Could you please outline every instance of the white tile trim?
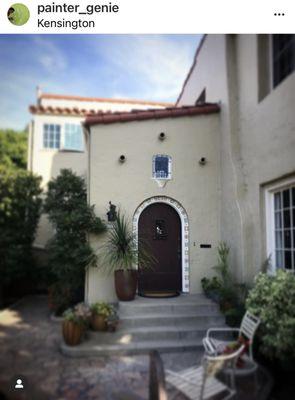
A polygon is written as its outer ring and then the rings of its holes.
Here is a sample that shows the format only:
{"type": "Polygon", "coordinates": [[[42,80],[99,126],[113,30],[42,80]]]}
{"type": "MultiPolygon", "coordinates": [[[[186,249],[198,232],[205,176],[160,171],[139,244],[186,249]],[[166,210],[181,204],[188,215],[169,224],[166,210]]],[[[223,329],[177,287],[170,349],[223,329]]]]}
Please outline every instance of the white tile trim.
{"type": "Polygon", "coordinates": [[[169,197],[165,196],[155,196],[148,199],[141,203],[135,211],[133,218],[133,232],[138,238],[138,224],[139,218],[143,210],[150,205],[156,203],[164,203],[169,205],[174,208],[177,212],[181,220],[182,244],[182,292],[189,292],[189,277],[190,273],[189,266],[189,222],[187,214],[183,206],[177,201],[169,197]]]}

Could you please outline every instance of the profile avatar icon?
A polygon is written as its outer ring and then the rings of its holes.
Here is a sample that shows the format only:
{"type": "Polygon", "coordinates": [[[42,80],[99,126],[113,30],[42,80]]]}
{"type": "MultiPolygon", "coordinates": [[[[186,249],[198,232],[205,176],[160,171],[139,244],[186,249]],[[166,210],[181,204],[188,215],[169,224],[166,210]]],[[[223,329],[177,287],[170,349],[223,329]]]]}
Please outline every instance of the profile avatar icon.
{"type": "Polygon", "coordinates": [[[28,7],[21,3],[16,3],[11,6],[8,10],[7,15],[8,19],[12,24],[20,26],[26,24],[30,17],[30,13],[28,7]]]}
{"type": "Polygon", "coordinates": [[[23,389],[24,387],[21,379],[17,379],[15,387],[15,389],[23,389]]]}

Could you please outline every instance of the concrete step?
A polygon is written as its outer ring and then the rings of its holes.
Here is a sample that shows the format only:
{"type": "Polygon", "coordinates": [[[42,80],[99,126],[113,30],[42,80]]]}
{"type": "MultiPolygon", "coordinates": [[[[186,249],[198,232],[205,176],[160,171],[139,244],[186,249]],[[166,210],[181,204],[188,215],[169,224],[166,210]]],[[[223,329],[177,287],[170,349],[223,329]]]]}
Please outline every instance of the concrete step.
{"type": "Polygon", "coordinates": [[[78,346],[67,346],[66,344],[62,343],[60,347],[62,354],[72,357],[104,356],[115,355],[124,355],[145,354],[152,350],[157,350],[164,353],[202,350],[202,344],[201,340],[185,340],[171,341],[167,340],[163,341],[146,341],[126,343],[120,343],[106,344],[101,342],[96,339],[91,339],[82,343],[78,346]]]}
{"type": "Polygon", "coordinates": [[[209,327],[224,326],[224,319],[215,303],[201,295],[182,295],[176,298],[162,299],[154,299],[138,297],[133,302],[119,302],[119,311],[120,323],[116,333],[87,331],[86,339],[79,346],[71,347],[61,343],[61,351],[65,354],[73,357],[114,355],[147,353],[154,349],[158,350],[163,353],[168,352],[203,350],[202,339],[209,327]]]}
{"type": "MultiPolygon", "coordinates": [[[[207,329],[198,329],[197,327],[187,326],[176,327],[172,326],[167,326],[165,327],[158,327],[144,328],[142,327],[130,329],[123,329],[119,330],[116,334],[116,340],[119,342],[130,341],[134,342],[147,341],[178,340],[199,340],[203,338],[206,334],[207,329]]],[[[89,331],[88,336],[90,338],[99,340],[102,335],[98,332],[89,331]]]]}
{"type": "Polygon", "coordinates": [[[218,305],[214,303],[202,303],[196,304],[192,303],[186,304],[139,304],[137,303],[133,304],[119,303],[119,312],[121,317],[130,316],[147,315],[154,314],[169,315],[186,313],[205,314],[216,314],[219,310],[218,305]]]}
{"type": "Polygon", "coordinates": [[[212,326],[218,326],[224,324],[224,317],[219,313],[211,314],[209,315],[205,314],[184,313],[180,314],[167,315],[155,314],[142,315],[130,316],[120,316],[121,326],[124,329],[131,329],[137,327],[144,327],[148,328],[153,327],[167,327],[173,326],[177,327],[186,326],[194,327],[198,329],[206,329],[212,326]]]}

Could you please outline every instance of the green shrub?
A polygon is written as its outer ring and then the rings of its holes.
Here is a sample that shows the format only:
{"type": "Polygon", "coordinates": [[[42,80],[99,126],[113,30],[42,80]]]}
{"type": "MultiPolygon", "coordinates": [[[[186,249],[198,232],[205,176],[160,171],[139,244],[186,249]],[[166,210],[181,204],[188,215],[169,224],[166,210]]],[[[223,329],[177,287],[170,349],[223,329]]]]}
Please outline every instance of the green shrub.
{"type": "Polygon", "coordinates": [[[23,170],[8,170],[0,166],[0,264],[1,284],[9,284],[18,279],[34,277],[32,250],[32,246],[35,236],[41,210],[41,191],[40,186],[41,178],[23,170]]]}
{"type": "Polygon", "coordinates": [[[94,206],[87,205],[87,197],[86,184],[84,178],[79,176],[67,169],[63,169],[58,176],[50,181],[48,185],[48,190],[44,206],[44,210],[48,215],[50,221],[55,229],[55,234],[48,244],[49,258],[49,269],[52,275],[52,279],[55,284],[55,289],[53,293],[53,304],[62,303],[58,310],[64,309],[80,299],[74,298],[74,294],[84,287],[85,271],[88,265],[95,265],[96,261],[96,256],[88,240],[88,233],[97,234],[105,230],[105,226],[101,220],[94,214],[94,206]],[[62,299],[64,282],[66,283],[69,296],[66,303],[62,299]]]}
{"type": "Polygon", "coordinates": [[[275,276],[268,275],[264,273],[258,274],[255,280],[255,287],[250,291],[246,302],[246,306],[249,311],[261,318],[261,325],[259,329],[259,335],[261,342],[260,351],[267,357],[271,359],[288,360],[295,359],[295,277],[292,273],[282,270],[278,270],[275,276]]]}

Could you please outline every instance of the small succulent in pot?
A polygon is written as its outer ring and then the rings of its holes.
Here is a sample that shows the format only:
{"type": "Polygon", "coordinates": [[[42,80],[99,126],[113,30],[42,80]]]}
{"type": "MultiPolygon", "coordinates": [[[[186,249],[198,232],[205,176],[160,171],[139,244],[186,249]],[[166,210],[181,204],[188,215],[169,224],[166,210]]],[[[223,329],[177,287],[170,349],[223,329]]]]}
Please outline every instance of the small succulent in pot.
{"type": "Polygon", "coordinates": [[[115,313],[115,309],[114,306],[105,302],[98,302],[93,304],[90,306],[92,314],[91,321],[92,330],[93,329],[96,331],[106,331],[107,329],[107,320],[111,315],[115,313]]]}

